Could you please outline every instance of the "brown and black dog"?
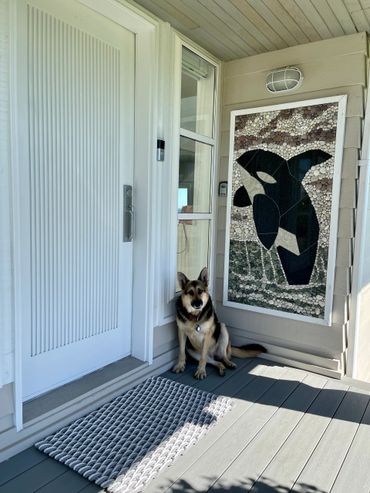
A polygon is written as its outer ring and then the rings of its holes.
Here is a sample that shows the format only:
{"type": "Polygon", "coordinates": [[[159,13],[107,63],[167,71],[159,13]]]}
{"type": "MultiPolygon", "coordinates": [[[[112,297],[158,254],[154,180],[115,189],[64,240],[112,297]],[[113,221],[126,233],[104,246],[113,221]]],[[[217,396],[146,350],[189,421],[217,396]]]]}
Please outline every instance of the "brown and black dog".
{"type": "Polygon", "coordinates": [[[209,363],[217,367],[220,375],[223,376],[226,368],[235,368],[236,364],[231,361],[231,356],[242,358],[253,357],[267,350],[262,345],[252,344],[238,348],[231,346],[229,334],[225,324],[219,322],[210,296],[208,292],[208,272],[206,267],[201,271],[198,279],[190,281],[183,273],[178,272],[178,278],[181,289],[181,294],[176,303],[176,319],[178,328],[179,348],[178,363],[172,368],[175,373],[184,372],[186,363],[185,349],[199,364],[193,377],[203,380],[206,376],[206,364],[209,363]]]}

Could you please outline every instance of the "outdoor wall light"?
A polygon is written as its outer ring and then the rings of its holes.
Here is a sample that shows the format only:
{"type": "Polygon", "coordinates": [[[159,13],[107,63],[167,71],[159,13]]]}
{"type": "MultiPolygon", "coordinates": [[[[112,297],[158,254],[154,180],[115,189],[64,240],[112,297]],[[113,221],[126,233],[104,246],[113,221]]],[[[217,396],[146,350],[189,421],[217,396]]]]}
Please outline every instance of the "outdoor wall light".
{"type": "Polygon", "coordinates": [[[299,68],[295,67],[284,67],[272,70],[267,76],[266,81],[266,87],[269,92],[273,93],[290,91],[299,87],[300,87],[303,81],[303,74],[299,68]]]}

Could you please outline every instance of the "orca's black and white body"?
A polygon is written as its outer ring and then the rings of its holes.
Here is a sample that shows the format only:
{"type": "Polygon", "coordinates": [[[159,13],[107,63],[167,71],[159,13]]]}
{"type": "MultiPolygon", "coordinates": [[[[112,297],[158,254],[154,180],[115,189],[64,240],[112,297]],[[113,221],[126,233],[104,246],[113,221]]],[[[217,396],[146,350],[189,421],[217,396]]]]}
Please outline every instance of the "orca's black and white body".
{"type": "Polygon", "coordinates": [[[328,160],[331,155],[319,149],[310,150],[286,160],[272,152],[258,149],[245,152],[237,160],[241,168],[240,172],[243,185],[236,191],[233,201],[234,205],[238,207],[252,206],[255,225],[258,237],[263,246],[268,250],[275,244],[288,283],[292,285],[304,285],[309,284],[316,257],[319,233],[319,225],[316,213],[310,198],[302,183],[304,176],[311,167],[328,160]]]}

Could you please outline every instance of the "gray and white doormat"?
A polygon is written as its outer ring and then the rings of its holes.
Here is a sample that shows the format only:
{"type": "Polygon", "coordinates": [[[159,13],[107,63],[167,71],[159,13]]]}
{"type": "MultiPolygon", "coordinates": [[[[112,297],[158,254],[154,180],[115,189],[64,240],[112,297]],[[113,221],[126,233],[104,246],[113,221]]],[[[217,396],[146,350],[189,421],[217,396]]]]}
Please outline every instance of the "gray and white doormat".
{"type": "Polygon", "coordinates": [[[124,394],[35,444],[37,448],[57,460],[63,463],[93,482],[113,493],[140,492],[157,475],[162,468],[169,465],[180,455],[199,440],[232,406],[232,399],[212,394],[162,377],[152,377],[124,394]]]}

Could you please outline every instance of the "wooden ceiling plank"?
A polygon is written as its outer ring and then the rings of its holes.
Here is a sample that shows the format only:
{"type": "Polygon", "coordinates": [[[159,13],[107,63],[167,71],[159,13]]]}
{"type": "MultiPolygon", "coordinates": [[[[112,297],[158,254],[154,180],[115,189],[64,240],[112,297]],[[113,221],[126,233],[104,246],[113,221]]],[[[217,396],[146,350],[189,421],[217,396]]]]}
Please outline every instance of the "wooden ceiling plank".
{"type": "Polygon", "coordinates": [[[332,36],[337,37],[344,35],[345,33],[341,25],[338,21],[332,10],[326,0],[311,0],[314,6],[322,18],[324,20],[332,35],[332,36]]]}
{"type": "Polygon", "coordinates": [[[221,39],[223,43],[230,51],[234,53],[234,58],[240,58],[254,54],[257,54],[257,51],[245,43],[241,43],[240,39],[229,29],[225,30],[225,25],[219,21],[220,20],[208,11],[204,14],[204,9],[198,7],[204,7],[195,1],[189,0],[185,2],[181,0],[162,0],[161,3],[169,3],[196,22],[198,19],[198,22],[202,28],[214,37],[221,39]]]}
{"type": "MultiPolygon", "coordinates": [[[[263,43],[268,50],[273,50],[282,48],[288,46],[285,42],[265,21],[262,17],[243,0],[231,0],[227,7],[228,10],[233,17],[241,22],[245,23],[246,26],[250,24],[258,27],[259,36],[263,35],[263,42],[263,43]]],[[[226,6],[224,0],[215,0],[219,3],[221,3],[226,6]]],[[[260,38],[261,43],[262,43],[262,39],[260,38]]]]}
{"type": "Polygon", "coordinates": [[[366,8],[365,10],[364,8],[364,12],[369,25],[370,25],[370,8],[366,8]]]}
{"type": "Polygon", "coordinates": [[[230,50],[218,39],[202,28],[196,28],[192,30],[188,37],[204,48],[219,59],[223,61],[228,61],[232,60],[236,58],[234,53],[230,50]]]}
{"type": "Polygon", "coordinates": [[[358,10],[360,11],[355,11],[351,12],[351,18],[352,18],[358,32],[362,32],[369,31],[370,29],[369,23],[363,10],[358,10]]]}
{"type": "Polygon", "coordinates": [[[294,45],[298,42],[286,27],[273,13],[270,9],[267,2],[267,6],[262,0],[249,0],[248,2],[251,7],[261,16],[274,32],[279,33],[281,37],[284,40],[285,46],[290,46],[294,45]]]}
{"type": "Polygon", "coordinates": [[[344,0],[345,5],[350,14],[353,12],[354,12],[362,10],[361,4],[360,4],[359,0],[344,0]]]}
{"type": "Polygon", "coordinates": [[[197,43],[212,54],[218,58],[226,61],[234,59],[240,56],[240,54],[235,52],[227,47],[219,38],[216,38],[209,33],[197,23],[167,2],[148,0],[136,0],[137,3],[144,7],[162,20],[170,23],[172,27],[197,43]]]}
{"type": "Polygon", "coordinates": [[[355,25],[351,17],[349,12],[343,2],[343,0],[327,0],[331,8],[341,25],[346,35],[347,34],[353,34],[357,32],[355,25]]]}
{"type": "MultiPolygon", "coordinates": [[[[239,20],[235,19],[230,13],[231,2],[226,3],[227,9],[226,11],[216,0],[196,0],[200,3],[208,10],[214,14],[220,21],[222,23],[226,24],[229,28],[258,52],[262,52],[268,49],[274,49],[274,47],[264,35],[248,20],[245,27],[239,23],[240,19],[239,15],[239,20]],[[268,46],[265,45],[267,41],[268,46]],[[261,38],[263,42],[260,41],[261,38]]],[[[223,1],[223,6],[225,6],[225,1],[223,1]]]]}
{"type": "Polygon", "coordinates": [[[308,43],[310,40],[295,21],[289,14],[281,5],[278,0],[268,0],[268,7],[274,14],[278,19],[284,19],[284,23],[287,28],[295,39],[300,44],[308,43]]]}
{"type": "MultiPolygon", "coordinates": [[[[189,28],[181,22],[177,16],[171,15],[167,9],[161,7],[161,6],[158,2],[154,2],[151,0],[136,0],[136,4],[137,3],[162,20],[168,22],[175,28],[184,32],[189,28]]],[[[191,22],[191,26],[195,28],[197,26],[194,22],[190,20],[191,22]]]]}
{"type": "Polygon", "coordinates": [[[309,41],[318,41],[322,39],[321,37],[314,27],[309,21],[301,9],[296,0],[279,0],[281,4],[284,8],[296,21],[309,39],[309,41]]]}
{"type": "Polygon", "coordinates": [[[310,0],[299,0],[299,5],[301,9],[304,13],[307,18],[314,26],[320,35],[322,39],[327,39],[332,37],[331,33],[324,21],[318,12],[313,5],[310,0]]]}

